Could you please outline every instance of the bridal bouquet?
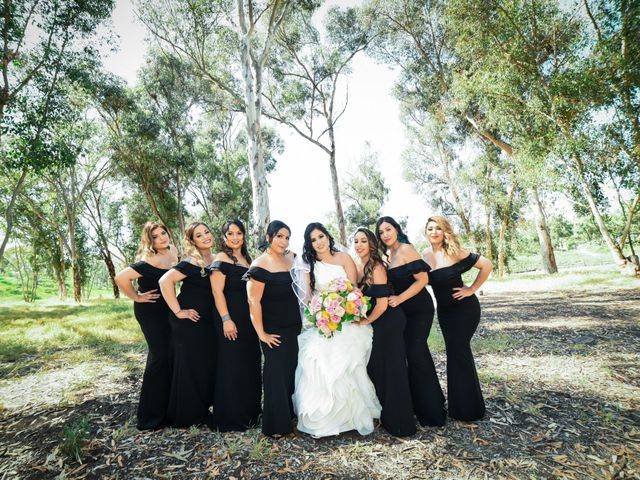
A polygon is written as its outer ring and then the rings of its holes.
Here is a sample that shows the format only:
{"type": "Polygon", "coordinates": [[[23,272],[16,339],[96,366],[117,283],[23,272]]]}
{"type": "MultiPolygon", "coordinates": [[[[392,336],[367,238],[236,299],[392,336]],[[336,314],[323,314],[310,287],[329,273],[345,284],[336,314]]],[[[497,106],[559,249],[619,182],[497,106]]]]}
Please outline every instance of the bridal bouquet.
{"type": "Polygon", "coordinates": [[[308,321],[314,325],[320,334],[328,338],[332,337],[335,331],[341,331],[345,322],[356,322],[366,317],[370,298],[363,295],[360,289],[353,286],[349,280],[345,279],[332,280],[327,289],[314,294],[305,309],[305,315],[308,321]]]}

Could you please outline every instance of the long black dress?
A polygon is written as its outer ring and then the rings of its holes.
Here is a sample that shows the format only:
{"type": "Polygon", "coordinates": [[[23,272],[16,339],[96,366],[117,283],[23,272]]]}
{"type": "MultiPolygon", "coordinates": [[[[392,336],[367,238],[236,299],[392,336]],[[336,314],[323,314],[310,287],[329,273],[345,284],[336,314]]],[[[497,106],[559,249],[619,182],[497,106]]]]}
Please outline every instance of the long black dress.
{"type": "Polygon", "coordinates": [[[474,295],[458,300],[452,297],[455,288],[464,286],[461,275],[473,267],[479,258],[478,254],[472,253],[464,259],[453,265],[431,271],[429,275],[429,281],[433,289],[437,302],[438,319],[445,340],[447,360],[448,408],[449,416],[455,419],[467,421],[477,420],[483,417],[485,413],[485,406],[470,345],[470,341],[478,326],[480,319],[480,306],[478,298],[474,295]]]}
{"type": "MultiPolygon", "coordinates": [[[[384,313],[371,324],[373,328],[373,337],[372,350],[367,369],[368,374],[374,384],[377,396],[382,406],[381,417],[382,426],[391,434],[395,436],[407,436],[412,435],[416,432],[416,428],[407,367],[404,339],[403,335],[406,324],[406,318],[401,308],[388,307],[384,313]]],[[[391,295],[390,287],[385,284],[374,284],[370,286],[364,286],[363,293],[371,298],[371,310],[375,307],[377,298],[386,297],[391,295]]]]}
{"type": "Polygon", "coordinates": [[[238,335],[236,341],[225,339],[223,332],[223,324],[218,314],[215,321],[218,343],[217,369],[214,401],[215,409],[213,413],[214,418],[213,427],[221,431],[244,431],[248,428],[257,425],[261,411],[261,356],[258,337],[251,323],[248,306],[246,285],[242,278],[248,269],[242,266],[216,260],[211,266],[212,271],[218,271],[225,275],[225,284],[223,292],[226,300],[228,311],[237,328],[238,335]]]}
{"type": "MultiPolygon", "coordinates": [[[[172,369],[171,346],[171,330],[168,318],[170,311],[163,297],[159,297],[154,302],[134,303],[134,314],[140,326],[148,346],[147,360],[144,372],[137,413],[137,428],[141,430],[158,429],[165,426],[171,381],[172,369]]],[[[130,265],[133,270],[142,275],[138,280],[138,290],[142,293],[153,290],[160,292],[158,282],[161,276],[168,271],[154,266],[144,261],[140,261],[130,265]]]]}
{"type": "Polygon", "coordinates": [[[265,284],[261,301],[263,326],[267,333],[280,335],[280,345],[272,348],[261,342],[262,351],[264,356],[263,379],[264,398],[263,405],[262,432],[266,435],[287,434],[293,432],[292,421],[294,414],[292,399],[295,382],[295,373],[298,356],[298,343],[297,338],[301,330],[301,321],[297,299],[292,287],[292,278],[289,271],[271,272],[259,267],[251,267],[243,277],[247,280],[251,279],[265,284]]]}
{"type": "Polygon", "coordinates": [[[201,315],[198,321],[194,322],[189,319],[181,319],[171,313],[169,317],[174,347],[174,360],[173,375],[168,415],[171,425],[175,427],[186,427],[194,425],[211,425],[211,413],[209,409],[213,402],[215,376],[216,346],[217,342],[214,321],[215,306],[209,277],[212,271],[208,268],[203,269],[183,260],[173,268],[185,275],[178,298],[181,310],[194,309],[201,315]]]}
{"type": "MultiPolygon", "coordinates": [[[[440,426],[446,423],[446,412],[444,408],[444,396],[438,380],[434,364],[428,346],[427,341],[433,321],[434,307],[431,295],[424,289],[417,294],[400,304],[407,320],[404,336],[412,397],[414,410],[421,425],[426,426],[440,426]]],[[[415,280],[413,275],[422,272],[428,272],[431,268],[422,260],[416,260],[388,270],[389,280],[396,295],[400,294],[412,285],[415,280]]]]}

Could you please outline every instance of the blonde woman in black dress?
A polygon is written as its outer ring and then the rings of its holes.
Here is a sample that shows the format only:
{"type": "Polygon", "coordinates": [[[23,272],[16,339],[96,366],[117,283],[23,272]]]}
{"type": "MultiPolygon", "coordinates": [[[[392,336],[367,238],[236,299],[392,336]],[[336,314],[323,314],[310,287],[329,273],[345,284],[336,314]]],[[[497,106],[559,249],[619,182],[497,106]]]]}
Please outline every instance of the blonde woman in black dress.
{"type": "Polygon", "coordinates": [[[448,413],[451,418],[467,421],[473,421],[483,418],[485,411],[485,406],[470,345],[470,341],[478,326],[480,319],[480,304],[475,294],[492,272],[492,262],[476,253],[471,253],[461,247],[459,238],[446,218],[441,216],[433,216],[428,219],[426,226],[426,237],[432,246],[423,252],[424,260],[430,265],[429,282],[433,289],[437,303],[438,320],[445,340],[447,359],[448,413]],[[475,266],[479,271],[471,286],[464,285],[461,275],[475,266]]]}
{"type": "Polygon", "coordinates": [[[171,311],[169,322],[171,326],[174,351],[173,377],[168,412],[168,420],[173,427],[184,427],[204,425],[212,426],[211,408],[213,401],[217,342],[214,321],[215,306],[209,277],[211,273],[210,265],[213,261],[212,248],[214,244],[213,234],[205,223],[196,222],[189,225],[184,232],[183,245],[185,258],[165,274],[159,281],[162,294],[171,311]],[[180,293],[176,298],[175,287],[178,282],[182,282],[180,293]]]}
{"type": "Polygon", "coordinates": [[[134,301],[134,314],[143,333],[148,346],[148,352],[137,412],[137,428],[141,430],[158,429],[165,425],[171,380],[172,365],[171,358],[171,331],[168,320],[170,310],[160,293],[158,281],[178,260],[177,250],[170,242],[169,230],[161,223],[150,221],[143,226],[136,262],[124,269],[116,275],[115,280],[119,288],[126,296],[134,301]],[[137,290],[132,286],[135,280],[138,284],[137,290]]]}

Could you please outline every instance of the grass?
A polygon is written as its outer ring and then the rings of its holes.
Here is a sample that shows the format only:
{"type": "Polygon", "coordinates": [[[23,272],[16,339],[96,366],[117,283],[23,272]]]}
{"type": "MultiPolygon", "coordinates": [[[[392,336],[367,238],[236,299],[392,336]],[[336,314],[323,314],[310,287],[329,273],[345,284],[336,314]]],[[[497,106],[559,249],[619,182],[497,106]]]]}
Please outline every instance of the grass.
{"type": "MultiPolygon", "coordinates": [[[[15,275],[5,273],[0,276],[0,299],[3,301],[23,301],[22,290],[19,278],[15,275]]],[[[38,280],[38,284],[36,294],[36,300],[44,300],[58,297],[58,285],[53,279],[43,274],[38,280]]],[[[90,298],[108,298],[113,296],[112,291],[108,285],[94,285],[91,290],[90,298]]],[[[73,286],[69,278],[66,283],[68,297],[73,299],[73,286]]]]}
{"type": "Polygon", "coordinates": [[[60,446],[60,452],[68,458],[77,460],[78,463],[82,463],[83,450],[87,443],[89,436],[89,420],[85,417],[83,417],[66,424],[63,430],[60,446]]]}
{"type": "Polygon", "coordinates": [[[6,377],[17,376],[36,370],[58,366],[62,364],[68,366],[102,358],[107,359],[117,358],[126,361],[130,356],[144,351],[144,341],[138,325],[134,318],[130,302],[111,300],[94,300],[81,305],[64,303],[52,304],[7,304],[0,309],[0,376],[6,377]]]}

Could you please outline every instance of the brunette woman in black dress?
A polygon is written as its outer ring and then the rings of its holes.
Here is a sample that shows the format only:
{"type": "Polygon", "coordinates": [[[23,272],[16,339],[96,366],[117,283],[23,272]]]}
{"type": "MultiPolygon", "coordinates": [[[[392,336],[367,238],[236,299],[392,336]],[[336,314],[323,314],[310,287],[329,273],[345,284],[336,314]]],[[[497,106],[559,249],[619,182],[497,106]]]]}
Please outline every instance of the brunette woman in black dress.
{"type": "Polygon", "coordinates": [[[261,356],[258,338],[250,320],[246,285],[242,278],[247,271],[251,261],[246,245],[244,224],[238,219],[226,221],[222,228],[222,251],[216,254],[212,267],[211,283],[218,316],[215,321],[218,343],[218,354],[215,393],[214,427],[221,431],[243,431],[257,424],[261,410],[261,356]]]}
{"type": "Polygon", "coordinates": [[[137,413],[137,428],[141,430],[162,428],[166,423],[166,416],[170,390],[172,366],[171,357],[171,331],[168,320],[170,310],[160,294],[158,281],[178,260],[177,249],[170,244],[170,237],[167,227],[160,223],[149,221],[143,227],[137,256],[138,260],[115,276],[115,281],[122,292],[134,302],[134,314],[141,328],[148,346],[148,354],[143,379],[137,413]],[[135,290],[132,283],[136,279],[138,283],[138,291],[135,290]]]}
{"type": "Polygon", "coordinates": [[[264,356],[263,385],[264,391],[262,431],[265,435],[285,435],[293,432],[292,420],[294,416],[292,398],[298,354],[298,345],[297,338],[301,330],[301,321],[297,299],[292,287],[292,278],[290,272],[294,259],[294,254],[288,251],[290,228],[281,221],[272,221],[267,228],[267,249],[252,264],[245,276],[247,283],[247,289],[251,320],[259,338],[264,356]]]}
{"type": "Polygon", "coordinates": [[[428,266],[409,242],[398,223],[391,217],[386,216],[378,219],[376,226],[376,235],[387,250],[386,254],[389,260],[388,276],[394,292],[389,298],[388,302],[391,307],[401,307],[407,320],[404,336],[413,406],[419,422],[424,426],[443,426],[446,421],[446,412],[444,408],[444,397],[436,373],[435,367],[427,343],[434,316],[434,306],[430,295],[425,288],[428,281],[428,266]]]}
{"type": "Polygon", "coordinates": [[[356,231],[353,242],[356,255],[356,264],[358,276],[358,283],[364,294],[371,297],[371,308],[366,319],[358,323],[372,325],[374,331],[372,349],[367,369],[369,376],[374,384],[377,396],[382,406],[381,419],[382,426],[393,436],[412,436],[416,430],[406,359],[405,347],[403,334],[406,324],[406,318],[401,308],[388,307],[388,298],[391,294],[387,276],[386,265],[379,253],[379,245],[374,233],[363,227],[359,227],[356,231]]]}
{"type": "Polygon", "coordinates": [[[447,358],[448,413],[451,418],[467,421],[473,421],[483,418],[485,411],[485,406],[470,346],[470,341],[480,321],[480,305],[475,293],[487,279],[493,269],[491,261],[474,253],[470,253],[461,247],[459,239],[448,220],[441,216],[433,216],[428,219],[426,227],[426,236],[432,246],[423,252],[424,259],[431,267],[429,281],[436,297],[438,318],[445,342],[447,358]],[[461,275],[473,267],[480,269],[471,287],[464,286],[461,275]]]}
{"type": "Polygon", "coordinates": [[[213,401],[217,339],[214,323],[215,306],[209,277],[211,273],[209,266],[213,260],[211,249],[214,243],[212,234],[206,224],[197,222],[189,225],[184,232],[183,244],[185,259],[168,271],[159,281],[162,294],[171,310],[169,321],[171,327],[174,352],[173,374],[168,413],[169,423],[175,427],[185,427],[203,425],[211,425],[211,415],[210,408],[213,401]],[[175,285],[182,280],[181,293],[176,298],[175,285]]]}

